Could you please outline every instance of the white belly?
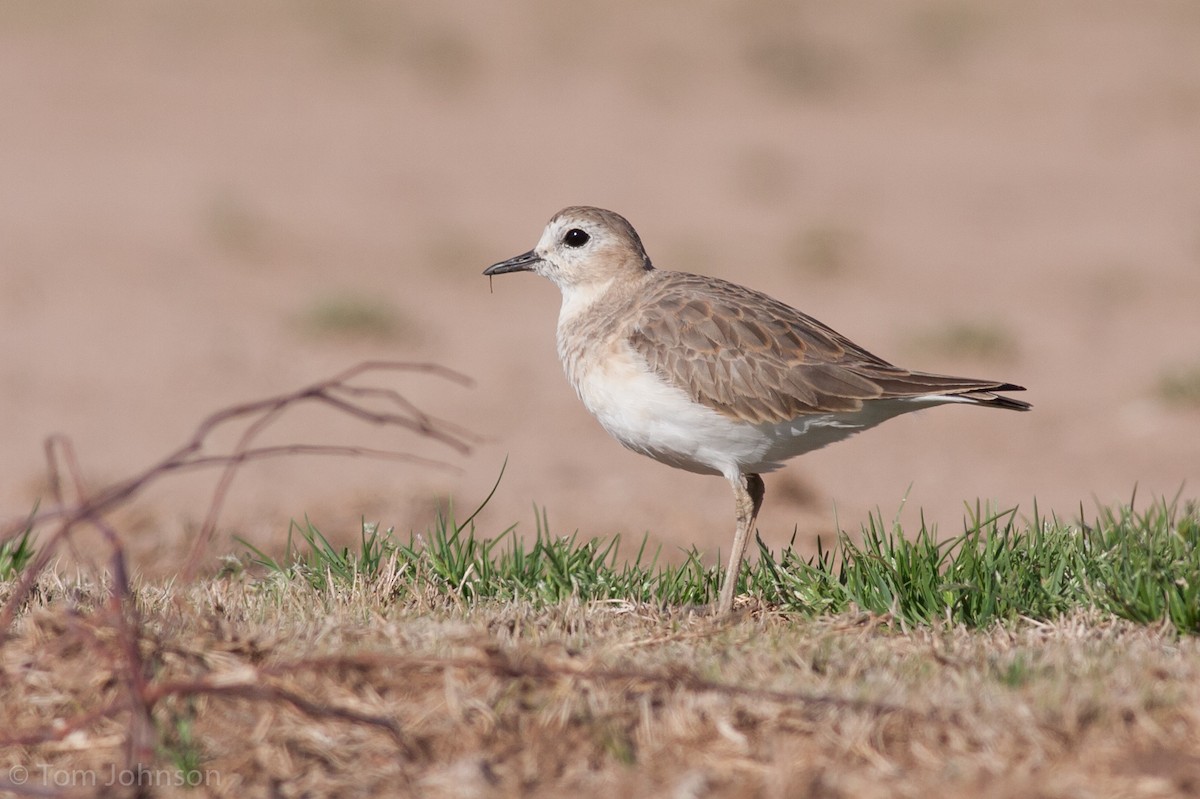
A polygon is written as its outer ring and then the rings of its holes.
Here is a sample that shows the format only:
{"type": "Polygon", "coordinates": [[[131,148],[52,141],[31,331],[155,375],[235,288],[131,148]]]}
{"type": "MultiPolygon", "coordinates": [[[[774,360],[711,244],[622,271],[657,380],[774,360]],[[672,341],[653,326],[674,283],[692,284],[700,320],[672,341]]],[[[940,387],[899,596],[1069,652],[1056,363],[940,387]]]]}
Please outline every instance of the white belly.
{"type": "Polygon", "coordinates": [[[592,358],[590,366],[564,358],[564,367],[581,400],[604,428],[624,446],[672,466],[695,472],[721,474],[732,480],[739,474],[768,472],[780,468],[785,460],[839,441],[896,415],[929,404],[910,401],[869,402],[862,412],[843,414],[814,414],[779,423],[752,424],[734,419],[691,400],[684,391],[669,384],[648,370],[637,355],[624,346],[602,358],[592,358]]]}

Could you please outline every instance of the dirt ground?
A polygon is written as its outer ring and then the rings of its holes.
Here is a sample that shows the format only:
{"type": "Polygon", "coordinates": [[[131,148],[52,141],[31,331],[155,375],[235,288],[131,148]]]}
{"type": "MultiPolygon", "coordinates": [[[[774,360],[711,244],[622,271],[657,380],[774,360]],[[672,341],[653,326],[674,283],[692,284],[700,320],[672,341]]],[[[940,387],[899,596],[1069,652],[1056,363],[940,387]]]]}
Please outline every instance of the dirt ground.
{"type": "MultiPolygon", "coordinates": [[[[1003,379],[1027,385],[1031,415],[949,408],[902,418],[771,475],[759,530],[772,546],[858,525],[870,509],[928,520],[952,531],[975,498],[1070,515],[1091,505],[1200,487],[1200,407],[1168,401],[1162,380],[1200,365],[1200,14],[1195,2],[975,4],[930,0],[878,4],[492,3],[414,4],[336,0],[244,4],[117,2],[86,6],[30,0],[0,6],[0,512],[21,516],[44,492],[42,441],[51,431],[69,434],[94,485],[130,474],[184,441],[200,418],[221,406],[294,389],[368,357],[440,362],[474,378],[470,389],[412,377],[390,383],[421,404],[484,438],[468,457],[432,450],[460,470],[447,472],[370,461],[299,458],[248,467],[233,491],[218,548],[230,548],[228,534],[279,542],[289,518],[308,515],[327,530],[353,533],[361,517],[416,530],[448,496],[461,508],[482,499],[508,457],[505,479],[480,524],[533,532],[533,503],[546,507],[554,531],[642,537],[676,547],[728,548],[733,500],[722,480],[677,472],[620,449],[585,412],[564,380],[553,350],[557,291],[528,274],[486,282],[482,268],[533,246],[545,221],[565,204],[599,204],[627,215],[658,266],[718,275],[764,289],[904,366],[1003,379]]],[[[213,474],[160,485],[128,519],[143,569],[165,568],[204,513],[213,474]]],[[[423,448],[416,442],[312,411],[280,426],[273,439],[423,448]]]]}
{"type": "Polygon", "coordinates": [[[138,588],[137,669],[102,607],[106,592],[97,584],[43,579],[0,655],[0,790],[5,796],[308,797],[664,797],[717,799],[972,796],[996,799],[1153,798],[1194,796],[1200,777],[1195,735],[1200,724],[1200,641],[1161,626],[1133,625],[1082,612],[1047,623],[1026,623],[973,631],[951,626],[904,631],[894,620],[862,614],[806,618],[774,613],[752,601],[726,621],[623,602],[563,602],[540,607],[506,600],[466,606],[431,589],[406,592],[413,575],[393,569],[376,579],[322,594],[301,581],[263,583],[239,578],[145,584],[138,588]],[[130,708],[152,707],[154,726],[132,723],[130,708]],[[140,694],[131,693],[130,671],[145,674],[140,694]]]}

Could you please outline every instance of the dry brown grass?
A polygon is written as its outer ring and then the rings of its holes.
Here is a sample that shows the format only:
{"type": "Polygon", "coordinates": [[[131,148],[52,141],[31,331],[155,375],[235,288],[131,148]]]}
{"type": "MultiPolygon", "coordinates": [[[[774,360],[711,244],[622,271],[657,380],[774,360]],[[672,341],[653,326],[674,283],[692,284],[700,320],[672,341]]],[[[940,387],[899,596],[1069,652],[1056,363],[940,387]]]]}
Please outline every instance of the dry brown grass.
{"type": "Polygon", "coordinates": [[[250,459],[306,452],[408,459],[403,451],[303,445],[263,446],[257,436],[297,402],[316,401],[362,421],[395,427],[461,450],[467,433],[423,413],[393,389],[347,382],[368,373],[433,367],[368,363],[291,393],[228,408],[205,417],[188,443],[137,475],[94,492],[87,489],[68,441],[54,438],[47,445],[53,504],[3,531],[7,539],[28,525],[50,533],[18,575],[0,588],[0,793],[41,796],[613,796],[898,796],[980,794],[985,796],[1176,795],[1200,788],[1200,662],[1196,639],[1080,614],[1059,622],[977,631],[957,627],[908,629],[893,619],[869,615],[795,618],[747,600],[730,620],[622,602],[471,602],[441,589],[413,563],[393,556],[370,581],[327,581],[327,590],[278,570],[258,578],[236,563],[217,576],[191,580],[236,469],[250,459]],[[129,507],[145,484],[181,469],[208,467],[220,474],[210,512],[176,581],[131,580],[123,535],[106,517],[129,507]],[[75,556],[75,577],[55,557],[80,555],[86,530],[96,531],[107,569],[75,556]],[[231,420],[245,425],[231,450],[215,453],[204,447],[211,431],[231,420]]]}
{"type": "MultiPolygon", "coordinates": [[[[147,718],[135,719],[120,642],[106,613],[108,586],[44,573],[0,654],[0,789],[96,795],[144,735],[141,783],[158,780],[154,795],[275,796],[950,796],[1173,796],[1200,789],[1200,662],[1196,640],[1157,630],[1080,615],[1058,624],[970,632],[960,628],[901,630],[884,618],[791,618],[751,606],[730,622],[623,604],[457,606],[434,596],[396,598],[396,575],[332,595],[316,593],[304,582],[256,581],[243,574],[178,586],[159,583],[135,585],[147,718]],[[200,785],[191,790],[168,785],[180,762],[194,765],[200,785]]],[[[129,785],[111,795],[134,795],[129,785]]]]}
{"type": "Polygon", "coordinates": [[[1056,623],[972,631],[958,627],[907,629],[894,619],[870,616],[791,617],[748,600],[731,620],[622,602],[469,602],[440,588],[412,562],[392,557],[369,582],[328,581],[327,591],[279,570],[261,578],[234,564],[219,576],[163,582],[129,578],[124,536],[107,517],[131,506],[143,485],[178,470],[208,467],[220,475],[206,524],[179,573],[195,572],[236,469],[248,460],[300,452],[412,459],[404,451],[258,443],[259,433],[295,404],[313,400],[354,418],[465,450],[467,433],[424,414],[393,389],[347,382],[368,373],[433,368],[409,364],[365,364],[297,391],[225,409],[206,417],[187,444],[131,478],[89,491],[68,441],[53,438],[47,447],[53,503],[3,532],[11,538],[28,524],[43,532],[34,558],[0,589],[0,794],[47,796],[564,796],[776,797],[799,796],[1170,796],[1200,789],[1200,662],[1197,639],[1081,614],[1056,623]],[[232,421],[244,425],[231,449],[204,447],[212,430],[232,421]]]}

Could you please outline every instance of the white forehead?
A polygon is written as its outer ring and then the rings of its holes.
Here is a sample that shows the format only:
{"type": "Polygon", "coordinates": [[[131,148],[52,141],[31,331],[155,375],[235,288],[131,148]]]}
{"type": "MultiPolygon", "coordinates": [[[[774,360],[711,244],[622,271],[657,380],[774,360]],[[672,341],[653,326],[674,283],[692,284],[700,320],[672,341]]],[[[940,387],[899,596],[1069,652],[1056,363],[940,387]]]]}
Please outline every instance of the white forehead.
{"type": "Polygon", "coordinates": [[[551,220],[546,227],[539,242],[539,247],[556,247],[560,245],[566,232],[574,228],[580,228],[592,234],[591,226],[585,224],[584,220],[577,219],[569,216],[560,216],[551,220]]]}
{"type": "Polygon", "coordinates": [[[556,247],[561,241],[562,237],[569,228],[567,220],[559,218],[555,218],[548,223],[543,232],[537,246],[538,250],[546,250],[556,247]]]}

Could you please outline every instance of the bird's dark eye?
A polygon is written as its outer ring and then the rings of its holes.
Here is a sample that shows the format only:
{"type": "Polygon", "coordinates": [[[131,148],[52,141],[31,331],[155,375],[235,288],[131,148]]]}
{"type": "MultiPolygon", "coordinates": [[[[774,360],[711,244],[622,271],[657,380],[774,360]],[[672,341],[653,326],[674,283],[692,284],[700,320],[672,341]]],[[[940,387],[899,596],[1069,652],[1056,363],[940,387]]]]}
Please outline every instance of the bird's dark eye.
{"type": "Polygon", "coordinates": [[[563,238],[563,243],[572,248],[578,248],[584,246],[590,240],[590,236],[584,231],[577,228],[573,228],[566,233],[563,238]]]}

